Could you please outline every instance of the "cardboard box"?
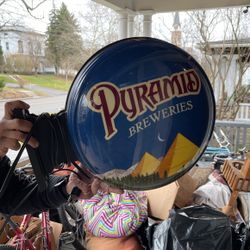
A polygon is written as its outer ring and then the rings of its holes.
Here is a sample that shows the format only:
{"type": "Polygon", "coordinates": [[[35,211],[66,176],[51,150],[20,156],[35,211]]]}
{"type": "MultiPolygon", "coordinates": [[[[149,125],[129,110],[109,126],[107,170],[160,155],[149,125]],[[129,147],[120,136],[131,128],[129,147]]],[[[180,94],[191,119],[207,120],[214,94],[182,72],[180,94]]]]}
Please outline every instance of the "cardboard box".
{"type": "Polygon", "coordinates": [[[178,179],[177,182],[179,186],[179,189],[174,204],[179,208],[185,207],[186,206],[191,205],[191,204],[193,200],[193,193],[196,189],[197,187],[197,183],[189,174],[185,174],[185,175],[178,179]]]}
{"type": "Polygon", "coordinates": [[[178,182],[174,182],[170,184],[156,189],[146,191],[146,193],[148,200],[148,213],[150,217],[162,220],[165,220],[169,215],[169,210],[173,207],[179,188],[178,182]]]}
{"type": "MultiPolygon", "coordinates": [[[[42,231],[41,223],[41,219],[33,216],[26,231],[27,238],[32,239],[37,239],[37,245],[36,249],[39,250],[43,250],[41,242],[42,244],[41,229],[42,231]]],[[[56,250],[57,248],[57,242],[58,244],[60,234],[62,230],[62,224],[52,221],[50,221],[51,231],[51,236],[52,250],[56,250]]],[[[14,236],[14,234],[13,229],[12,231],[8,225],[5,228],[5,229],[1,235],[0,236],[0,244],[4,244],[12,240],[9,238],[14,236]]],[[[20,225],[21,222],[23,218],[23,216],[12,216],[11,219],[19,225],[20,225]]],[[[1,228],[5,220],[1,218],[0,223],[0,228],[1,228]]]]}
{"type": "MultiPolygon", "coordinates": [[[[4,229],[4,230],[0,236],[0,244],[4,244],[9,241],[9,238],[13,237],[15,235],[14,231],[10,228],[11,227],[7,224],[4,229]]],[[[22,220],[22,216],[12,216],[11,219],[13,221],[19,224],[20,224],[22,220]]],[[[0,229],[1,229],[5,222],[5,218],[1,217],[0,224],[0,229]]]]}
{"type": "Polygon", "coordinates": [[[162,220],[168,219],[170,209],[175,205],[180,208],[185,206],[191,204],[192,200],[192,195],[195,190],[197,186],[196,182],[192,178],[190,175],[186,174],[180,178],[176,181],[170,184],[157,189],[147,190],[146,192],[148,200],[148,212],[150,217],[162,220]]]}
{"type": "Polygon", "coordinates": [[[57,249],[60,235],[62,231],[62,227],[63,227],[61,223],[53,222],[55,221],[50,221],[50,225],[52,228],[53,242],[54,240],[55,245],[55,249],[57,249]]]}
{"type": "MultiPolygon", "coordinates": [[[[5,244],[8,240],[7,233],[6,235],[5,229],[0,236],[0,244],[5,244]]],[[[1,229],[5,221],[6,220],[2,219],[0,221],[0,229],[1,229]]]]}

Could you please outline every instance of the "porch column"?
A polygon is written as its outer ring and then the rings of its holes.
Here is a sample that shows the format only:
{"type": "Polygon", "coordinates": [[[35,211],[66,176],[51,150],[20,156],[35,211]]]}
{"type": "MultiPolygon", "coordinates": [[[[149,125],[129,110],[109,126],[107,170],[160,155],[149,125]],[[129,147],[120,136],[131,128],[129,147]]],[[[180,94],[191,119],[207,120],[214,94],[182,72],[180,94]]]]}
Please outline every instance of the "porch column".
{"type": "Polygon", "coordinates": [[[143,16],[143,35],[149,37],[151,37],[152,29],[152,19],[153,11],[149,10],[150,11],[144,11],[142,12],[143,16]]]}
{"type": "Polygon", "coordinates": [[[120,11],[118,12],[119,14],[119,28],[118,39],[122,39],[127,38],[128,34],[128,15],[126,11],[120,11]]]}
{"type": "Polygon", "coordinates": [[[131,14],[129,14],[128,17],[128,37],[133,37],[134,35],[134,19],[135,15],[131,14]]]}

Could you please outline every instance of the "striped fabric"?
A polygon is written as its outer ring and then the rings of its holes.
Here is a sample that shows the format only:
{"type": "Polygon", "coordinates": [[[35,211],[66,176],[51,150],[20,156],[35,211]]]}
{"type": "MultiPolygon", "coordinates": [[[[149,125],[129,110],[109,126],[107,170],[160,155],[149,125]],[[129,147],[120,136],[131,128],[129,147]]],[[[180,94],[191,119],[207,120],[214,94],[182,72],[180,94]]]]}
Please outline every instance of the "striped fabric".
{"type": "Polygon", "coordinates": [[[145,221],[147,218],[147,200],[146,196],[144,192],[140,192],[128,191],[125,190],[123,194],[114,194],[116,193],[104,194],[99,192],[90,199],[83,201],[83,205],[85,225],[88,231],[94,235],[99,237],[114,238],[127,236],[131,234],[137,230],[144,220],[145,221]]]}

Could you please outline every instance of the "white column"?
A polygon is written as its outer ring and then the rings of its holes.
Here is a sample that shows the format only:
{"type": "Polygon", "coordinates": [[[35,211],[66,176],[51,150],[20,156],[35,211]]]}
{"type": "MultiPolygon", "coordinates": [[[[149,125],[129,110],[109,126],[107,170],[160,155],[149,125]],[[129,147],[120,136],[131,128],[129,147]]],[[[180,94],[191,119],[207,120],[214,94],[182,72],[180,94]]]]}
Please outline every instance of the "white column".
{"type": "Polygon", "coordinates": [[[128,19],[128,37],[133,37],[134,35],[134,17],[136,17],[132,14],[129,14],[128,19]]]}
{"type": "Polygon", "coordinates": [[[128,16],[127,12],[121,12],[123,11],[119,12],[120,17],[119,18],[119,28],[118,39],[122,39],[127,38],[128,34],[128,16]]]}
{"type": "Polygon", "coordinates": [[[142,13],[143,15],[143,35],[146,36],[151,37],[152,25],[152,18],[153,12],[151,11],[146,11],[142,13]]]}

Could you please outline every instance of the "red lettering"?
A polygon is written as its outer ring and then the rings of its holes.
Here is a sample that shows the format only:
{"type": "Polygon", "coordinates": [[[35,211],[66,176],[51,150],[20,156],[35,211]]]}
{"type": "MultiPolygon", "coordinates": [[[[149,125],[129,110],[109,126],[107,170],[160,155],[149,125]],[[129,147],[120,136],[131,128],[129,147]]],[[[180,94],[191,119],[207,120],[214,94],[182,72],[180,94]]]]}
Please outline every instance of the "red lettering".
{"type": "Polygon", "coordinates": [[[140,113],[146,110],[146,109],[145,105],[151,108],[152,109],[154,109],[154,106],[148,98],[147,96],[148,88],[146,84],[138,86],[133,87],[135,88],[134,89],[137,99],[139,109],[139,113],[140,113]]]}
{"type": "Polygon", "coordinates": [[[107,83],[105,84],[100,84],[94,89],[90,92],[90,96],[89,99],[93,108],[98,112],[102,113],[102,118],[106,133],[106,138],[109,138],[113,136],[117,131],[115,127],[114,119],[118,113],[120,106],[120,100],[119,93],[115,87],[111,84],[107,83]],[[107,91],[109,91],[109,96],[107,92],[107,91]],[[112,103],[113,105],[110,104],[112,103]]]}
{"type": "Polygon", "coordinates": [[[128,88],[130,89],[125,89],[120,91],[121,97],[121,102],[123,110],[128,114],[129,119],[133,119],[136,115],[137,111],[135,103],[135,99],[133,93],[132,88],[128,88]],[[126,97],[127,95],[127,99],[126,97]],[[129,106],[130,104],[130,108],[129,106]]]}
{"type": "Polygon", "coordinates": [[[163,94],[160,83],[160,80],[155,81],[150,83],[148,96],[153,104],[155,105],[163,100],[163,94]]]}

